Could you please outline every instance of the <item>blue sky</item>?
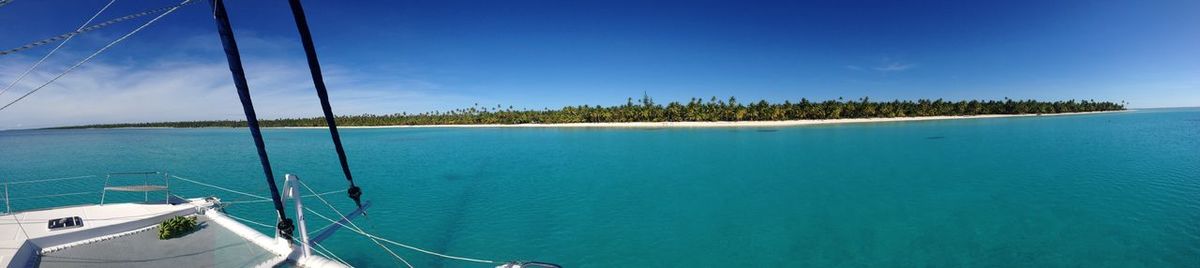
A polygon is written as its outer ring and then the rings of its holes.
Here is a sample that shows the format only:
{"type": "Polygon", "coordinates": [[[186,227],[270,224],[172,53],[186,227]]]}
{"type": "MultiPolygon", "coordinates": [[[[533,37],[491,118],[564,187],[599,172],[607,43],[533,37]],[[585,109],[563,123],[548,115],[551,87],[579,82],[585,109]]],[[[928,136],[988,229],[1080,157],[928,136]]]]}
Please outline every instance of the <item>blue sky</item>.
{"type": "MultiPolygon", "coordinates": [[[[581,104],[617,105],[646,91],[660,102],[714,96],[770,101],[870,97],[877,99],[1087,99],[1129,101],[1132,107],[1198,106],[1200,97],[1200,1],[782,1],[309,1],[305,2],[337,114],[417,112],[496,104],[535,109],[581,104]]],[[[186,6],[27,100],[0,113],[0,129],[83,123],[241,118],[207,2],[186,6]]],[[[229,0],[228,4],[260,114],[268,118],[320,115],[287,1],[229,0]]],[[[0,9],[0,48],[5,49],[73,30],[108,1],[18,0],[0,9]]],[[[79,36],[1,99],[5,104],[87,54],[144,22],[143,18],[79,36]]],[[[54,45],[0,57],[0,86],[5,86],[54,45]]],[[[100,21],[178,1],[121,1],[100,16],[100,21]]]]}

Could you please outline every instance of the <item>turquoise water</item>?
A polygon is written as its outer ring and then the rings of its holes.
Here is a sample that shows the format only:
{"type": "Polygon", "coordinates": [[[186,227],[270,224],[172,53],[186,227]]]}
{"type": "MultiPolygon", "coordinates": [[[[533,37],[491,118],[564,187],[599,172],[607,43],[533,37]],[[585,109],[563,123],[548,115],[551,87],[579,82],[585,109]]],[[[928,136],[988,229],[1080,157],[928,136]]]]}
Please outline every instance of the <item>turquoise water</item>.
{"type": "MultiPolygon", "coordinates": [[[[489,259],[538,259],[575,267],[626,266],[640,267],[793,266],[1016,266],[1200,267],[1200,109],[1169,109],[1093,115],[810,126],[783,128],[654,129],[347,129],[343,133],[352,166],[373,207],[363,224],[381,236],[446,253],[489,259]]],[[[244,129],[127,129],[115,130],[0,131],[0,180],[26,180],[141,170],[163,170],[185,177],[265,195],[266,189],[250,137],[244,129]]],[[[326,130],[276,129],[264,131],[277,174],[295,173],[321,191],[345,189],[326,130]]],[[[396,265],[384,251],[345,231],[327,243],[339,255],[362,267],[396,265]]],[[[92,179],[46,187],[14,187],[13,197],[97,189],[102,181],[92,179]]],[[[443,260],[395,248],[418,267],[487,267],[482,265],[443,260]]],[[[43,199],[13,200],[16,209],[76,202],[94,202],[97,196],[77,195],[43,199]]],[[[229,212],[266,223],[273,219],[269,203],[231,205],[229,212]]],[[[241,197],[173,181],[173,186],[186,195],[218,194],[230,201],[241,197]]],[[[346,197],[337,194],[330,199],[343,209],[353,207],[346,197]]],[[[143,199],[140,195],[109,198],[143,199]]]]}

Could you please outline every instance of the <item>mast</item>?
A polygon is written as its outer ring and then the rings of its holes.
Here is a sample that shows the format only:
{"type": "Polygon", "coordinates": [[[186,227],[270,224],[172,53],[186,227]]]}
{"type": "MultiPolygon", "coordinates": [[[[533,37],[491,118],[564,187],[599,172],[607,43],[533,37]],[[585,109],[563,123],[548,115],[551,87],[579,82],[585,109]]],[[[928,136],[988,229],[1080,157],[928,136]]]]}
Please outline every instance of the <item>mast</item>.
{"type": "Polygon", "coordinates": [[[291,242],[294,228],[291,219],[287,218],[281,196],[275,182],[270,164],[248,87],[239,52],[223,1],[219,0],[211,0],[217,27],[220,36],[229,66],[247,121],[248,126],[253,137],[264,173],[279,220],[276,227],[280,236],[291,242]]]}
{"type": "Polygon", "coordinates": [[[314,84],[324,115],[325,120],[328,126],[336,152],[339,158],[342,170],[346,179],[350,185],[347,191],[348,195],[356,204],[360,209],[362,208],[361,199],[362,192],[360,188],[355,185],[342,144],[336,123],[335,117],[332,111],[326,87],[323,78],[315,47],[302,6],[299,0],[288,0],[297,26],[306,55],[307,61],[314,84]]]}

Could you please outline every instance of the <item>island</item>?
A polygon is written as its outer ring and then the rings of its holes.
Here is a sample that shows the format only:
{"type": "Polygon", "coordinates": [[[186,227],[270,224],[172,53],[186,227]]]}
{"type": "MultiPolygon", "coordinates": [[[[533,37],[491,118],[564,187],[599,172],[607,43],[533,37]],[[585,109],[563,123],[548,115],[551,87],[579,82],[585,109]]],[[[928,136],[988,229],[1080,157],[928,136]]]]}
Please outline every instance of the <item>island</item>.
{"type": "MultiPolygon", "coordinates": [[[[813,102],[803,98],[795,102],[770,103],[764,100],[750,103],[740,103],[734,96],[724,100],[713,97],[708,99],[694,98],[685,103],[671,102],[664,105],[657,103],[648,95],[638,99],[628,98],[625,104],[612,106],[592,105],[567,106],[557,109],[515,109],[511,106],[482,106],[476,104],[468,108],[411,114],[399,113],[384,115],[369,114],[337,116],[338,126],[355,127],[435,126],[710,126],[768,126],[852,122],[898,121],[1009,116],[1024,116],[1121,111],[1125,110],[1125,103],[1088,100],[1047,101],[1029,100],[972,100],[946,101],[941,99],[897,100],[878,102],[865,97],[855,100],[838,99],[813,102]]],[[[189,121],[103,124],[57,127],[52,129],[105,128],[145,128],[160,127],[183,128],[220,127],[244,127],[247,122],[235,120],[211,120],[207,121],[189,121]]],[[[262,127],[326,127],[323,117],[260,120],[262,127]]]]}

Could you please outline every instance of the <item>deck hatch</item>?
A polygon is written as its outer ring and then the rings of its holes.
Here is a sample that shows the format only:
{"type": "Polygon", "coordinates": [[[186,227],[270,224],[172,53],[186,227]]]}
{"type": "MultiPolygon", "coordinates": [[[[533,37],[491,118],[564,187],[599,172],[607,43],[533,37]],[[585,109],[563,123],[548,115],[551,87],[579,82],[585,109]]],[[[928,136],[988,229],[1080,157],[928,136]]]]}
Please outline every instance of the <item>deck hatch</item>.
{"type": "Polygon", "coordinates": [[[55,230],[75,228],[83,226],[83,222],[81,218],[77,216],[62,218],[48,220],[48,230],[55,230]]]}

